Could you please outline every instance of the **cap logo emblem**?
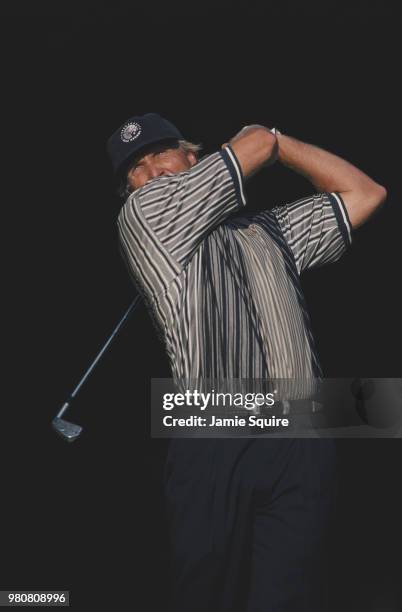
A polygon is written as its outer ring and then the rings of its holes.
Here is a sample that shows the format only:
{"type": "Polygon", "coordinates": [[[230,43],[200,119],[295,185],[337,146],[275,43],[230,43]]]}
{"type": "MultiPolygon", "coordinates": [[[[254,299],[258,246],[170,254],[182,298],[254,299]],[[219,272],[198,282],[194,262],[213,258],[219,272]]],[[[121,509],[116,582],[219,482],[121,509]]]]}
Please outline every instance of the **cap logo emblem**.
{"type": "Polygon", "coordinates": [[[130,122],[123,127],[121,131],[121,140],[126,143],[131,142],[137,138],[140,135],[141,131],[141,127],[138,123],[134,122],[130,122]]]}

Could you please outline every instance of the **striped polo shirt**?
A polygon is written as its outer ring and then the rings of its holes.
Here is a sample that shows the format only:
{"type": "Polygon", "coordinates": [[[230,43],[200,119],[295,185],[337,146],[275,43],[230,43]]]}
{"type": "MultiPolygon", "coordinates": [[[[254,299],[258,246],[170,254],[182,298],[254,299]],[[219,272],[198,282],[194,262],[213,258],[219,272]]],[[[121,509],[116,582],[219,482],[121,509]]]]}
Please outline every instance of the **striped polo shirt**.
{"type": "Polygon", "coordinates": [[[292,378],[302,379],[320,376],[321,372],[299,279],[304,270],[337,261],[351,241],[351,228],[345,207],[339,193],[319,193],[256,214],[244,215],[245,199],[241,168],[230,145],[222,150],[204,157],[188,171],[156,178],[131,194],[120,211],[118,225],[121,249],[135,284],[143,296],[166,348],[174,379],[240,379],[292,378]],[[233,218],[234,211],[240,211],[240,216],[233,218]]]}

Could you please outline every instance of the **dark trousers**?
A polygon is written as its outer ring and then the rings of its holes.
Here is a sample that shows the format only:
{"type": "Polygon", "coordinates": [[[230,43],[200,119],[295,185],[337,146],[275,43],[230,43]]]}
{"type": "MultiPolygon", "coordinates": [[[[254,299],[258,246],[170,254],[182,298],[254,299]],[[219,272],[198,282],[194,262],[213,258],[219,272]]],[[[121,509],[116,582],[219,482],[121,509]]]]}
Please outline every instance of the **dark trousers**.
{"type": "Polygon", "coordinates": [[[175,439],[170,441],[165,473],[166,497],[172,556],[172,581],[173,599],[172,612],[324,612],[326,608],[325,559],[325,540],[336,491],[336,454],[334,440],[314,439],[175,439]]]}

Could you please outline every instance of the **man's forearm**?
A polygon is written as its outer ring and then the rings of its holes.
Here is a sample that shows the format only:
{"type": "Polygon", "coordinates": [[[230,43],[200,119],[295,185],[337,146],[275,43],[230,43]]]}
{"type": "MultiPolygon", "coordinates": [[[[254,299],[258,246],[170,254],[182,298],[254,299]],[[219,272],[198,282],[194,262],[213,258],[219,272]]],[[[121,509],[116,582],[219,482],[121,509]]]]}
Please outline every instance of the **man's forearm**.
{"type": "Polygon", "coordinates": [[[372,180],[360,170],[345,160],[316,146],[299,141],[287,135],[278,134],[279,154],[278,159],[281,163],[302,175],[310,181],[318,191],[348,191],[354,188],[359,184],[364,185],[372,180]]]}
{"type": "Polygon", "coordinates": [[[277,139],[279,147],[278,160],[286,166],[307,178],[318,191],[336,191],[341,193],[348,211],[352,226],[357,227],[363,223],[386,198],[386,190],[363,172],[345,160],[316,146],[302,142],[283,134],[278,134],[277,139]]]}
{"type": "Polygon", "coordinates": [[[246,179],[252,176],[261,169],[270,165],[276,161],[278,148],[276,136],[266,127],[259,125],[250,125],[246,126],[227,143],[223,144],[222,148],[229,144],[234,152],[242,170],[243,175],[246,179]]]}

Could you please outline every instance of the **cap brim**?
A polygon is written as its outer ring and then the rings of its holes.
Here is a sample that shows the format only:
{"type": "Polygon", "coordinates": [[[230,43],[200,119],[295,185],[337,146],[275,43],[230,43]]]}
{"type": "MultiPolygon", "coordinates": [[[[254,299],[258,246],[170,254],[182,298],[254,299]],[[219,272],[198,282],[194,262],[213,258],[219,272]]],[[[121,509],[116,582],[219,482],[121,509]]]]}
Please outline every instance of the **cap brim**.
{"type": "Polygon", "coordinates": [[[153,144],[156,144],[168,141],[177,142],[181,139],[178,138],[166,137],[165,138],[153,139],[152,138],[141,144],[141,147],[132,152],[122,161],[120,165],[116,167],[114,171],[114,175],[116,180],[121,180],[122,176],[127,170],[131,162],[147,147],[153,144]]]}

